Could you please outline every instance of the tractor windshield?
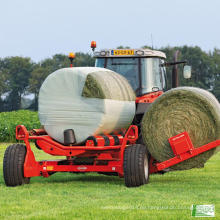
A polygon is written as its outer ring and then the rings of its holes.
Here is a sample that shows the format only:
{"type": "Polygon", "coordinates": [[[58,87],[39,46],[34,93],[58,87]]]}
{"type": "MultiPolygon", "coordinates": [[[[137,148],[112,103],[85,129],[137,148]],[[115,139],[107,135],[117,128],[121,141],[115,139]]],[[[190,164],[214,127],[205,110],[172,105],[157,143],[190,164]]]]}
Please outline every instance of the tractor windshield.
{"type": "Polygon", "coordinates": [[[158,58],[131,58],[133,57],[125,58],[113,58],[109,57],[107,58],[97,58],[96,61],[96,67],[103,67],[109,69],[118,73],[122,75],[128,80],[130,84],[133,88],[136,93],[137,97],[138,96],[157,90],[162,90],[164,89],[166,85],[165,80],[165,69],[159,65],[164,61],[162,59],[158,58]]]}
{"type": "Polygon", "coordinates": [[[144,58],[146,59],[141,59],[141,79],[142,83],[141,92],[143,94],[151,92],[157,90],[166,90],[166,72],[164,67],[161,67],[161,64],[165,61],[159,58],[144,58]]]}

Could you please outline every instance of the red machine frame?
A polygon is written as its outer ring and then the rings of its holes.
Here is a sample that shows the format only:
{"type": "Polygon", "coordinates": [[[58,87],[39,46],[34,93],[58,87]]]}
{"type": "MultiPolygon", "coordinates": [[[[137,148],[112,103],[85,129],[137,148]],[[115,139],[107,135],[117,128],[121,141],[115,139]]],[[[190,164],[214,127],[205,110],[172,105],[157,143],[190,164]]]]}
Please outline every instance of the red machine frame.
{"type": "MultiPolygon", "coordinates": [[[[43,129],[35,129],[30,132],[22,125],[18,125],[16,128],[16,139],[24,141],[27,149],[24,165],[24,177],[30,177],[39,176],[48,177],[55,172],[88,172],[117,173],[119,177],[123,177],[124,173],[123,169],[124,153],[125,148],[129,145],[135,144],[138,138],[138,127],[135,125],[131,125],[128,129],[119,145],[115,146],[95,146],[91,141],[87,141],[84,146],[65,146],[55,141],[50,136],[49,137],[43,129]],[[67,160],[42,161],[37,162],[30,145],[30,140],[36,140],[38,146],[45,152],[51,155],[58,156],[66,156],[67,160]],[[92,165],[79,165],[73,163],[72,157],[95,157],[94,161],[92,165]],[[67,162],[62,165],[62,161],[67,162]]],[[[194,147],[187,132],[184,132],[168,139],[174,154],[174,157],[170,159],[160,163],[156,161],[151,157],[149,163],[149,173],[156,173],[190,158],[216,147],[220,145],[220,140],[218,140],[197,148],[194,147]]]]}

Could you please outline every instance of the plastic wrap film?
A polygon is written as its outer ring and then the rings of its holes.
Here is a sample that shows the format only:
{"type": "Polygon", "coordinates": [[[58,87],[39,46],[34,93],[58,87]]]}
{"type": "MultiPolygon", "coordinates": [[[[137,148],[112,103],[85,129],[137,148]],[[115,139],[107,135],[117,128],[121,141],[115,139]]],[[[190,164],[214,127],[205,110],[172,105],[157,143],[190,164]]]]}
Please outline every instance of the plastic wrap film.
{"type": "Polygon", "coordinates": [[[83,142],[88,136],[106,133],[111,133],[114,131],[119,131],[123,128],[127,128],[131,123],[135,114],[135,96],[133,91],[127,80],[118,74],[104,68],[90,67],[78,67],[74,68],[66,68],[58,70],[48,76],[40,88],[39,97],[39,119],[44,128],[51,137],[57,141],[63,143],[64,141],[63,131],[67,129],[72,129],[74,130],[77,143],[83,142]],[[88,85],[89,78],[92,78],[92,83],[89,87],[85,85],[86,80],[88,85]],[[99,92],[102,96],[98,96],[99,92]],[[87,98],[85,94],[89,95],[87,98]]]}

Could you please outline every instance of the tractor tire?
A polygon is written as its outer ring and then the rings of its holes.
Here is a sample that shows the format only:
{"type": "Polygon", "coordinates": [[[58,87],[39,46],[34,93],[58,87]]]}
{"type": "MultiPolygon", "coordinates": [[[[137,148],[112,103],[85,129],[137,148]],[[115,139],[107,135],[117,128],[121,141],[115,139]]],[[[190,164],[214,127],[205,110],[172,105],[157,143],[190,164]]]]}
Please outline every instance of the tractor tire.
{"type": "Polygon", "coordinates": [[[24,177],[24,164],[26,153],[26,146],[22,144],[12,144],[14,145],[10,145],[6,150],[4,156],[3,164],[3,168],[4,178],[6,186],[16,186],[24,184],[29,184],[30,182],[30,178],[28,178],[24,177]]]}
{"type": "Polygon", "coordinates": [[[143,185],[149,182],[149,155],[145,146],[140,144],[136,144],[126,147],[124,153],[124,161],[123,165],[124,169],[124,173],[125,185],[128,187],[135,187],[143,185]]]}

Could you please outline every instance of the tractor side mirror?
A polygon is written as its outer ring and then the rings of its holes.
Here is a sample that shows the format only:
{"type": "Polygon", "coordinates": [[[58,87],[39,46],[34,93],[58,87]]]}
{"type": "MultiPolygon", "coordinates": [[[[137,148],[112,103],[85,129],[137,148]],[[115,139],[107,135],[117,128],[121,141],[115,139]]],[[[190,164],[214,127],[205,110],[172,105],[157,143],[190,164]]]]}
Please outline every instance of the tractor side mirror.
{"type": "Polygon", "coordinates": [[[183,69],[183,77],[186,79],[190,79],[191,77],[191,66],[187,65],[185,65],[183,69]]]}

